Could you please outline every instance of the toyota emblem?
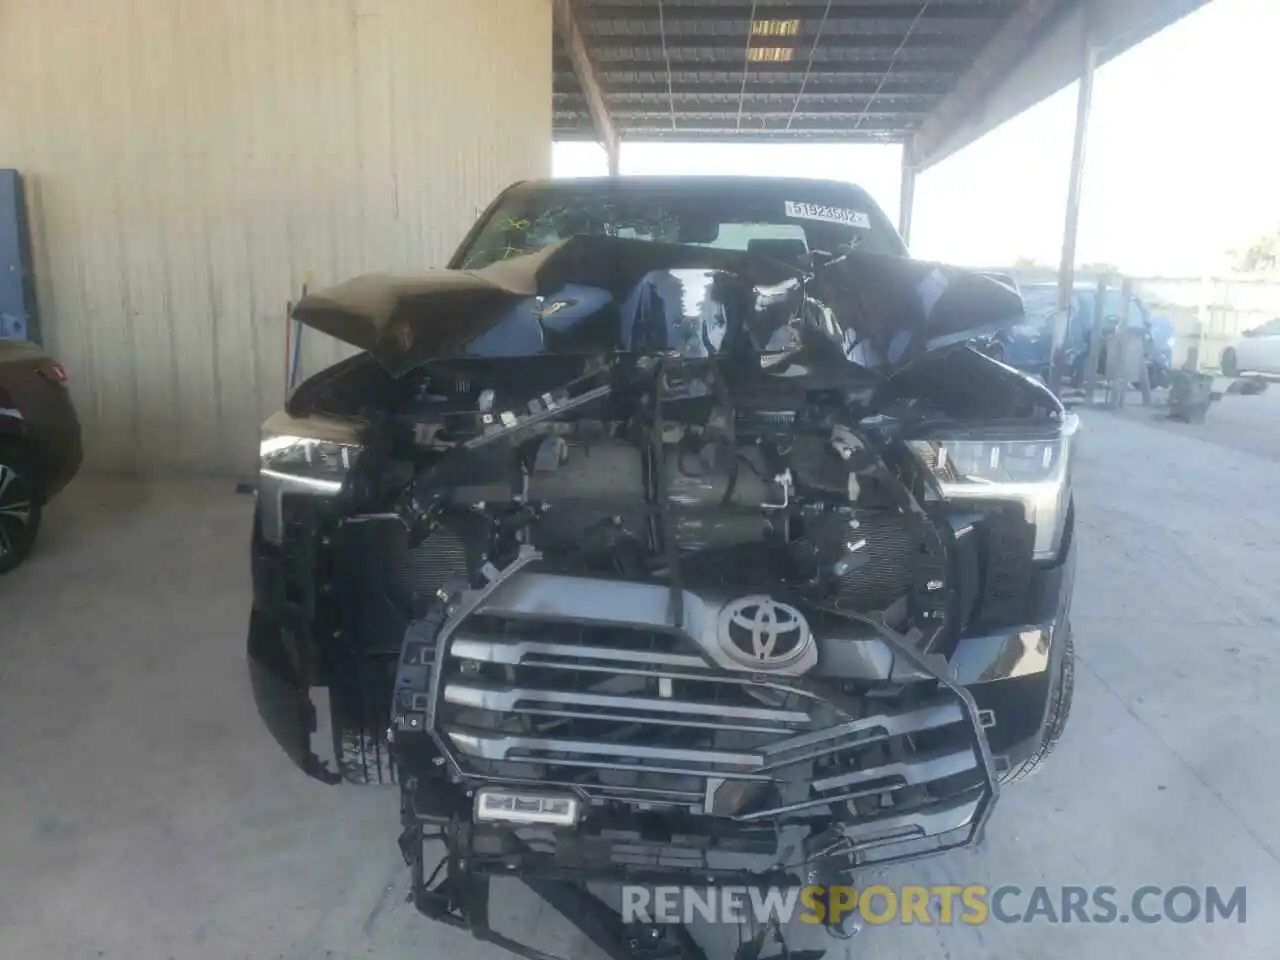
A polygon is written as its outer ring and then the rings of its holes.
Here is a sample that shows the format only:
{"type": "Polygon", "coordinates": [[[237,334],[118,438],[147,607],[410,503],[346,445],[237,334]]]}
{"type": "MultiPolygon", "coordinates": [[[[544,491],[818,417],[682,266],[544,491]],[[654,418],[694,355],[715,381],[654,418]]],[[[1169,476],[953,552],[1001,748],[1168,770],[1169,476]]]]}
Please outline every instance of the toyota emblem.
{"type": "Polygon", "coordinates": [[[808,654],[812,642],[808,623],[797,608],[762,595],[741,597],[729,603],[722,610],[719,623],[719,638],[726,652],[742,663],[759,668],[780,668],[791,664],[808,654]]]}

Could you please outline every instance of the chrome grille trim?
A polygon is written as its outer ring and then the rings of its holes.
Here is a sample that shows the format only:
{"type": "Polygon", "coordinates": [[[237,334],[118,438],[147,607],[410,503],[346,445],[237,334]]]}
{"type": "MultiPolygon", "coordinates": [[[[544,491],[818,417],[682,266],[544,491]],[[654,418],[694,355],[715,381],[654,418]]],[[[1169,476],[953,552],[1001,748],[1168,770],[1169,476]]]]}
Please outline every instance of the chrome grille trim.
{"type": "MultiPolygon", "coordinates": [[[[892,762],[873,768],[841,774],[812,781],[813,788],[820,792],[866,785],[882,779],[901,780],[901,787],[921,785],[976,769],[978,761],[970,750],[938,754],[933,756],[917,756],[912,759],[892,762]]],[[[882,788],[876,788],[873,792],[881,792],[882,788]]]]}
{"type": "Polygon", "coordinates": [[[849,721],[836,727],[793,738],[772,746],[768,752],[775,753],[809,746],[834,736],[845,736],[878,729],[888,735],[894,735],[934,728],[963,720],[963,712],[959,704],[941,703],[909,711],[881,713],[849,721]]]}
{"type": "Polygon", "coordinates": [[[535,656],[607,660],[611,662],[645,663],[705,670],[706,660],[696,655],[684,655],[625,650],[612,650],[574,645],[478,636],[462,631],[455,637],[451,652],[454,657],[482,662],[516,665],[529,661],[535,656]]]}
{"type": "MultiPolygon", "coordinates": [[[[479,612],[509,620],[557,621],[561,623],[602,627],[640,628],[681,636],[691,640],[704,666],[709,662],[725,672],[752,673],[752,669],[734,660],[718,641],[718,619],[723,606],[741,594],[682,591],[683,622],[673,625],[670,620],[672,591],[662,584],[598,579],[552,574],[523,572],[502,582],[485,600],[479,612]]],[[[811,654],[793,664],[769,672],[779,678],[802,675],[813,667],[817,654],[811,654]]]]}
{"type": "Polygon", "coordinates": [[[869,847],[895,843],[906,838],[944,834],[970,826],[976,818],[983,798],[980,792],[974,791],[969,795],[947,802],[905,812],[870,818],[847,825],[843,829],[844,834],[854,840],[859,847],[869,847]]]}
{"type": "Polygon", "coordinates": [[[772,758],[765,769],[777,769],[845,748],[860,748],[890,737],[922,732],[961,722],[964,718],[962,707],[955,703],[943,703],[904,712],[889,712],[865,717],[775,743],[764,749],[766,756],[772,758]],[[867,733],[871,736],[858,736],[867,733]]]}
{"type": "Polygon", "coordinates": [[[717,637],[689,631],[728,602],[686,590],[685,630],[668,623],[670,591],[661,585],[559,576],[520,569],[538,557],[522,555],[517,568],[500,571],[487,588],[458,597],[456,612],[437,634],[427,726],[461,782],[558,784],[579,793],[589,805],[615,803],[636,808],[669,807],[752,830],[767,823],[774,829],[835,817],[840,832],[856,848],[939,840],[945,832],[965,829],[966,836],[943,848],[976,840],[997,792],[991,759],[972,698],[953,678],[945,661],[925,658],[885,625],[863,618],[840,643],[865,643],[869,624],[886,652],[895,680],[910,675],[906,689],[850,687],[842,666],[841,681],[782,673],[756,674],[712,656],[706,645],[717,637]]]}
{"type": "MultiPolygon", "coordinates": [[[[780,710],[651,697],[594,694],[571,690],[485,687],[470,684],[448,683],[444,689],[445,702],[482,709],[509,712],[534,712],[526,708],[531,704],[566,704],[583,707],[594,706],[663,713],[675,713],[760,721],[776,724],[806,724],[809,720],[808,714],[800,711],[780,710]]],[[[717,727],[729,728],[729,725],[717,724],[717,727]]],[[[555,712],[543,712],[549,715],[560,715],[555,712]]],[[[756,729],[745,725],[741,729],[756,729]]]]}
{"type": "Polygon", "coordinates": [[[449,727],[447,732],[451,740],[469,755],[491,760],[509,760],[514,750],[545,755],[619,756],[646,759],[678,761],[736,768],[750,773],[762,765],[761,754],[708,750],[669,748],[637,744],[619,745],[580,740],[483,733],[449,727]]]}
{"type": "MultiPolygon", "coordinates": [[[[714,795],[720,781],[781,785],[795,778],[790,769],[835,754],[857,755],[897,737],[942,729],[966,721],[963,704],[950,699],[901,708],[887,704],[882,712],[814,729],[811,707],[742,703],[758,688],[817,707],[816,695],[793,684],[753,684],[753,678],[714,670],[698,655],[609,645],[605,634],[593,634],[577,643],[523,639],[519,633],[532,619],[500,620],[486,602],[473,611],[490,626],[487,633],[460,624],[443,660],[454,669],[440,687],[441,703],[465,712],[444,717],[439,730],[466,764],[466,758],[518,766],[531,772],[539,765],[560,770],[562,781],[574,770],[603,770],[640,775],[692,778],[688,785],[622,786],[605,782],[578,783],[591,797],[688,806],[714,795]],[[660,729],[673,729],[746,736],[745,750],[662,745],[660,729]],[[641,743],[602,735],[593,739],[568,735],[575,721],[608,724],[613,730],[648,727],[656,732],[641,743]],[[572,689],[570,675],[596,674],[640,687],[624,692],[572,689]],[[499,684],[476,676],[482,665],[497,665],[514,681],[499,684]],[[689,683],[722,696],[699,699],[675,685],[689,683]],[[511,731],[510,724],[531,721],[550,724],[541,731],[511,731]],[[657,695],[653,686],[669,680],[668,695],[657,695]],[[475,726],[478,717],[497,721],[498,727],[475,726]],[[503,622],[516,636],[494,632],[503,622]],[[740,702],[724,702],[726,692],[740,702]]],[[[878,793],[885,795],[977,769],[979,760],[971,745],[910,760],[889,760],[811,780],[807,798],[773,808],[773,812],[799,812],[878,793]]],[[[573,636],[578,627],[566,623],[566,635],[573,636]]]]}

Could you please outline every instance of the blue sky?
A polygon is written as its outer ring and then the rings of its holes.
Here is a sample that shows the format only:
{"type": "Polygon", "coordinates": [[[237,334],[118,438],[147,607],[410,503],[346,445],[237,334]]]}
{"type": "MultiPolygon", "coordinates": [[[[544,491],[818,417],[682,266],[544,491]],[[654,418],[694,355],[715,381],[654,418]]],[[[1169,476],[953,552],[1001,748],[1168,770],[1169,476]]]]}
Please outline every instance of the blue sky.
{"type": "MultiPolygon", "coordinates": [[[[1206,6],[1100,69],[1095,82],[1079,247],[1080,262],[1107,260],[1138,274],[1191,275],[1222,269],[1226,249],[1245,245],[1264,232],[1280,229],[1280,70],[1280,0],[1212,0],[1206,6]]],[[[1056,265],[1063,224],[1075,102],[1073,84],[918,178],[912,248],[917,256],[973,265],[995,265],[1026,255],[1056,265]]],[[[896,219],[900,156],[897,146],[698,145],[626,143],[622,158],[623,174],[795,171],[858,182],[896,219]]],[[[556,144],[552,166],[557,177],[604,173],[603,153],[592,144],[556,144]]]]}

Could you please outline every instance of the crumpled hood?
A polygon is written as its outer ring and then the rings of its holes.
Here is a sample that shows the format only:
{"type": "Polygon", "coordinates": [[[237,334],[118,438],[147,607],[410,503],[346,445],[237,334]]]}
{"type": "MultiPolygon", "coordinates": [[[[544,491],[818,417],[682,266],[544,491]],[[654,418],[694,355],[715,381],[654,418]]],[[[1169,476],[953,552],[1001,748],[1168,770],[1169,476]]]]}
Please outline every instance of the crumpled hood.
{"type": "Polygon", "coordinates": [[[583,235],[479,270],[438,269],[414,276],[366,275],[305,296],[293,310],[296,320],[367,351],[395,376],[434,360],[632,352],[678,354],[688,359],[753,353],[794,356],[813,351],[890,373],[926,352],[947,347],[1024,320],[1021,296],[996,280],[954,267],[897,257],[852,252],[808,270],[753,253],[583,235]]]}

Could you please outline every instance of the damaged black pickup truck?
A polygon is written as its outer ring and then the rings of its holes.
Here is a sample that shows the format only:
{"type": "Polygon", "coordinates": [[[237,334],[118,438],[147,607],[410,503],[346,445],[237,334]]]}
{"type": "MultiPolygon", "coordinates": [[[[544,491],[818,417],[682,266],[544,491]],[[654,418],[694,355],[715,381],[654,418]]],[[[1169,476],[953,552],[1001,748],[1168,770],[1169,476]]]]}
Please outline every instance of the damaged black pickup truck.
{"type": "Polygon", "coordinates": [[[327,783],[392,785],[402,796],[401,848],[410,867],[413,900],[423,912],[535,957],[488,926],[488,877],[519,876],[619,957],[642,949],[586,889],[586,883],[756,884],[839,883],[863,866],[935,853],[978,840],[1002,787],[1038,766],[1061,734],[1072,696],[1073,450],[1077,421],[1044,386],[970,348],[970,339],[1023,320],[1019,294],[982,275],[913,259],[866,193],[848,184],[786,179],[648,178],[526,183],[508,188],[479,219],[448,268],[412,277],[365,276],[302,299],[294,317],[362,351],[305,382],[264,426],[252,550],[254,592],[248,651],[256,699],[270,730],[305,772],[327,783]],[[427,841],[442,840],[446,858],[433,877],[423,857],[427,841]]]}

